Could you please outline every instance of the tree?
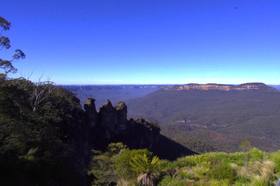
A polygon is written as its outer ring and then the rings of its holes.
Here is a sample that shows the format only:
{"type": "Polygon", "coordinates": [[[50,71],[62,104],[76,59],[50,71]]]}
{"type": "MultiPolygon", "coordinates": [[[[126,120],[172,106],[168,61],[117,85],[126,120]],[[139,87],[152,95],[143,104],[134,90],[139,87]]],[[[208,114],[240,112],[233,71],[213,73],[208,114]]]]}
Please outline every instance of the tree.
{"type": "Polygon", "coordinates": [[[31,103],[33,112],[36,112],[39,106],[47,99],[48,99],[55,88],[55,87],[52,82],[48,81],[47,82],[43,82],[39,81],[39,82],[33,84],[36,86],[34,86],[31,98],[31,103]]]}
{"type": "MultiPolygon", "coordinates": [[[[17,71],[13,64],[14,61],[17,60],[25,58],[25,55],[23,51],[19,49],[15,49],[14,53],[11,58],[12,59],[2,59],[0,56],[0,69],[2,69],[3,70],[5,75],[9,74],[10,73],[16,73],[17,71]]],[[[11,23],[4,18],[0,16],[0,50],[6,49],[6,50],[11,48],[11,43],[9,38],[1,34],[1,33],[10,29],[11,23]]]]}
{"type": "Polygon", "coordinates": [[[38,185],[42,186],[57,185],[78,186],[86,182],[86,176],[85,172],[87,159],[85,149],[86,140],[84,136],[86,135],[83,111],[77,98],[71,93],[59,87],[53,86],[51,94],[47,93],[49,95],[39,105],[36,112],[33,112],[33,106],[31,101],[34,95],[34,89],[38,88],[36,84],[23,79],[8,79],[0,83],[0,168],[0,185],[38,185]]]}

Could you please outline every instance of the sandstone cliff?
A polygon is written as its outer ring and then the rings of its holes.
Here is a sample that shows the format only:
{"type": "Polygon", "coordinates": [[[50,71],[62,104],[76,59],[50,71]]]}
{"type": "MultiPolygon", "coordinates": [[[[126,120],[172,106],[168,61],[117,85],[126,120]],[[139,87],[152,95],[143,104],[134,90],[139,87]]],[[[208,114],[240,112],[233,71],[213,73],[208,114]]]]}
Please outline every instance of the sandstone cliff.
{"type": "Polygon", "coordinates": [[[120,102],[115,106],[108,100],[106,104],[101,107],[98,113],[95,106],[95,99],[89,98],[84,105],[86,119],[88,126],[88,138],[89,148],[98,149],[104,150],[109,143],[116,142],[121,142],[125,144],[131,148],[146,148],[150,150],[162,158],[170,159],[174,159],[180,156],[194,154],[194,152],[160,134],[160,128],[156,125],[143,119],[127,119],[127,107],[124,102],[120,102]]]}
{"type": "Polygon", "coordinates": [[[171,87],[165,88],[168,90],[200,90],[207,91],[211,90],[228,91],[242,91],[255,90],[272,91],[276,91],[275,89],[266,85],[262,83],[247,83],[238,85],[234,85],[220,84],[208,83],[210,84],[194,84],[178,85],[171,87]]]}

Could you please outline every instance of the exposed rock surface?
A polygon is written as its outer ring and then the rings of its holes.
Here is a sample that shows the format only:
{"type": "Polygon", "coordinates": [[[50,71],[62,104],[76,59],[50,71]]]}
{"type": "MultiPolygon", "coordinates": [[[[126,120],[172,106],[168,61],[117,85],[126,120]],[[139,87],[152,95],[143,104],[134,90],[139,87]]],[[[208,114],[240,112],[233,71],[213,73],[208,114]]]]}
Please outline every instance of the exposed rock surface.
{"type": "Polygon", "coordinates": [[[194,152],[160,134],[160,128],[156,125],[143,119],[127,119],[127,107],[124,102],[120,102],[114,107],[110,101],[108,100],[106,104],[101,107],[99,112],[96,111],[95,106],[94,99],[89,98],[84,105],[86,120],[88,123],[88,131],[89,147],[102,150],[106,148],[109,143],[116,142],[122,142],[131,148],[147,148],[162,158],[170,159],[174,159],[180,156],[194,154],[194,152]]]}
{"type": "Polygon", "coordinates": [[[207,91],[211,90],[230,91],[238,91],[255,90],[274,91],[276,91],[277,90],[273,88],[262,83],[247,83],[238,85],[234,85],[220,84],[208,83],[210,84],[194,84],[178,85],[171,87],[166,88],[166,89],[177,90],[202,90],[207,91]]]}
{"type": "Polygon", "coordinates": [[[89,127],[94,127],[96,125],[97,117],[97,113],[95,105],[95,99],[89,98],[84,105],[84,108],[86,112],[87,123],[91,126],[89,127]]]}

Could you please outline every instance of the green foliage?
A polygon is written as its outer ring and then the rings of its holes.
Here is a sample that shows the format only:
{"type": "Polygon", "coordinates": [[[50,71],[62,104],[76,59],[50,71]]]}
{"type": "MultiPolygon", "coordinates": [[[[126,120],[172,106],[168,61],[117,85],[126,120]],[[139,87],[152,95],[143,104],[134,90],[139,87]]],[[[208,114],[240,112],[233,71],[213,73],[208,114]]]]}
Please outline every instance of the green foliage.
{"type": "Polygon", "coordinates": [[[146,179],[155,178],[158,176],[160,164],[159,158],[155,156],[152,156],[150,152],[146,149],[132,150],[127,149],[126,146],[121,143],[111,143],[105,152],[94,151],[90,167],[88,173],[92,177],[92,181],[91,185],[113,185],[118,183],[127,184],[136,184],[137,177],[141,176],[146,179]]]}
{"type": "Polygon", "coordinates": [[[269,157],[275,164],[275,169],[278,174],[279,172],[279,177],[280,175],[280,151],[278,151],[271,153],[269,156],[269,157]]]}
{"type": "Polygon", "coordinates": [[[154,186],[158,178],[159,169],[160,161],[158,157],[154,156],[148,156],[147,154],[143,154],[141,155],[137,155],[131,159],[130,164],[133,171],[138,174],[138,176],[137,181],[139,185],[148,186],[154,186]]]}
{"type": "Polygon", "coordinates": [[[0,185],[9,185],[12,181],[16,185],[29,185],[48,184],[48,182],[59,183],[62,185],[80,185],[81,180],[85,179],[83,174],[84,168],[84,151],[81,147],[84,137],[80,135],[83,129],[83,111],[80,106],[79,101],[70,93],[53,85],[53,91],[48,94],[35,112],[33,110],[32,101],[34,90],[38,87],[31,82],[23,79],[15,79],[11,80],[3,79],[0,83],[0,165],[3,169],[0,173],[0,185]]]}
{"type": "Polygon", "coordinates": [[[91,185],[94,186],[94,185],[98,186],[105,185],[103,186],[118,182],[113,168],[112,156],[108,154],[95,153],[92,160],[90,167],[90,171],[88,173],[90,177],[91,175],[93,179],[91,185]]]}
{"type": "Polygon", "coordinates": [[[11,23],[7,20],[4,18],[0,16],[0,27],[4,30],[8,30],[10,27],[11,23]]]}
{"type": "MultiPolygon", "coordinates": [[[[147,186],[152,185],[169,186],[183,186],[187,185],[198,186],[204,185],[215,186],[227,186],[231,185],[236,186],[272,186],[280,175],[279,166],[280,152],[268,153],[264,152],[256,148],[253,148],[246,152],[227,153],[223,152],[214,152],[197,155],[182,157],[177,160],[172,162],[165,160],[160,160],[156,157],[146,150],[130,150],[126,148],[114,148],[123,146],[120,144],[112,144],[105,154],[109,155],[106,159],[107,165],[96,169],[103,173],[103,179],[108,181],[111,177],[115,178],[114,183],[121,185],[143,185],[147,186]],[[115,173],[113,176],[109,177],[110,174],[105,175],[109,170],[115,173]],[[110,148],[113,149],[123,149],[121,150],[114,150],[114,154],[110,148]]],[[[95,159],[100,157],[96,155],[95,159]]],[[[105,185],[100,182],[99,185],[105,185]]]]}
{"type": "Polygon", "coordinates": [[[264,152],[256,148],[252,148],[248,153],[248,154],[250,161],[254,161],[261,160],[264,158],[265,154],[264,152]]]}
{"type": "Polygon", "coordinates": [[[177,177],[167,176],[165,177],[160,181],[159,186],[186,186],[188,182],[188,180],[179,178],[177,177]]]}
{"type": "Polygon", "coordinates": [[[106,152],[94,151],[93,152],[92,160],[89,168],[88,175],[93,178],[92,179],[91,184],[93,186],[105,186],[113,184],[116,184],[118,180],[117,177],[115,170],[114,163],[115,157],[119,154],[124,150],[126,150],[126,146],[121,143],[112,143],[110,144],[109,144],[106,152]]]}
{"type": "Polygon", "coordinates": [[[110,154],[115,155],[119,155],[117,154],[121,153],[121,151],[127,149],[126,145],[123,145],[125,144],[118,142],[120,143],[111,143],[108,145],[108,149],[107,150],[110,154]]]}
{"type": "Polygon", "coordinates": [[[199,185],[210,185],[217,186],[224,185],[245,186],[243,185],[253,186],[257,185],[266,186],[272,186],[279,175],[279,170],[277,167],[277,162],[279,162],[279,152],[271,153],[266,153],[255,148],[254,148],[247,152],[227,153],[219,152],[207,153],[199,155],[189,156],[181,158],[174,162],[164,162],[161,166],[162,176],[160,180],[160,185],[199,185]]]}
{"type": "Polygon", "coordinates": [[[27,153],[24,155],[19,158],[21,158],[28,161],[32,161],[35,160],[35,157],[38,150],[38,148],[33,148],[29,149],[27,153]]]}
{"type": "Polygon", "coordinates": [[[206,181],[207,185],[212,186],[229,186],[230,184],[228,180],[225,180],[222,179],[218,180],[211,180],[207,183],[206,181]]]}
{"type": "Polygon", "coordinates": [[[236,178],[236,173],[232,167],[231,167],[229,163],[221,161],[222,162],[217,162],[211,165],[211,171],[209,171],[209,177],[218,180],[229,180],[231,183],[234,182],[235,176],[236,178]]]}
{"type": "MultiPolygon", "coordinates": [[[[11,59],[2,59],[0,56],[0,69],[2,69],[3,70],[5,74],[11,73],[15,73],[17,70],[14,66],[13,64],[14,60],[22,59],[25,58],[25,54],[21,51],[22,50],[16,49],[13,54],[11,59]]],[[[8,49],[11,47],[10,40],[9,38],[3,35],[2,34],[3,31],[6,31],[10,29],[10,22],[8,21],[4,18],[0,16],[0,50],[3,49],[8,49]]]]}
{"type": "Polygon", "coordinates": [[[152,155],[149,151],[145,149],[133,150],[125,149],[113,158],[114,163],[114,167],[117,177],[118,175],[119,180],[124,180],[129,183],[134,184],[136,184],[136,182],[140,185],[150,186],[155,184],[159,176],[160,171],[161,163],[160,159],[156,156],[152,156],[152,155]]]}
{"type": "Polygon", "coordinates": [[[134,150],[125,149],[117,156],[116,157],[115,162],[115,166],[116,174],[119,175],[117,176],[126,180],[135,179],[138,175],[138,173],[131,165],[132,160],[137,156],[142,156],[146,155],[149,156],[150,154],[151,153],[147,150],[146,149],[134,150]]]}
{"type": "Polygon", "coordinates": [[[139,154],[134,157],[133,156],[130,162],[130,165],[133,171],[138,174],[147,173],[154,173],[158,172],[160,161],[158,157],[156,156],[150,157],[149,158],[147,154],[139,154]]]}

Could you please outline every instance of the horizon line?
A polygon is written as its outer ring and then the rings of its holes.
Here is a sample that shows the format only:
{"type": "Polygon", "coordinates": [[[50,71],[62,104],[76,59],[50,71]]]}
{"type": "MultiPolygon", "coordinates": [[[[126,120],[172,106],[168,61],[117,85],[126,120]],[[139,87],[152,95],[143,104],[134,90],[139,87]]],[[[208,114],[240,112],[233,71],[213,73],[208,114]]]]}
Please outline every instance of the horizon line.
{"type": "Polygon", "coordinates": [[[194,84],[198,84],[205,85],[210,84],[227,85],[238,85],[252,83],[261,83],[266,85],[275,86],[280,85],[280,83],[278,84],[269,84],[261,82],[255,82],[237,83],[202,83],[195,83],[191,82],[193,83],[145,83],[147,84],[139,83],[111,83],[113,84],[106,83],[102,84],[96,83],[86,83],[88,84],[79,83],[81,84],[77,83],[58,83],[55,85],[60,86],[95,86],[132,86],[136,85],[149,86],[166,86],[183,85],[194,84]]]}

